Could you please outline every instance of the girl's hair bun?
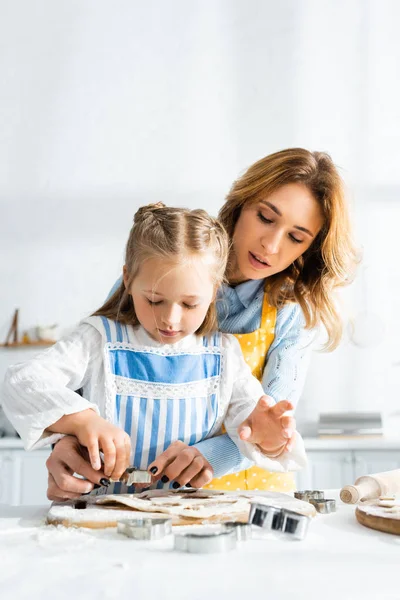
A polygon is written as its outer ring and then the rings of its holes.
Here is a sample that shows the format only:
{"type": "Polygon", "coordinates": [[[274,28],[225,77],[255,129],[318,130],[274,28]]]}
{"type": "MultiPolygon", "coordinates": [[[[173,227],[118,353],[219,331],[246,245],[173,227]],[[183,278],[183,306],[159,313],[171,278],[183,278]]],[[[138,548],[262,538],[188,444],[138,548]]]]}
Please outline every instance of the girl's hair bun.
{"type": "Polygon", "coordinates": [[[134,216],[134,224],[137,224],[149,219],[156,217],[157,211],[166,207],[162,202],[157,202],[159,203],[154,203],[143,206],[138,209],[134,216]]]}

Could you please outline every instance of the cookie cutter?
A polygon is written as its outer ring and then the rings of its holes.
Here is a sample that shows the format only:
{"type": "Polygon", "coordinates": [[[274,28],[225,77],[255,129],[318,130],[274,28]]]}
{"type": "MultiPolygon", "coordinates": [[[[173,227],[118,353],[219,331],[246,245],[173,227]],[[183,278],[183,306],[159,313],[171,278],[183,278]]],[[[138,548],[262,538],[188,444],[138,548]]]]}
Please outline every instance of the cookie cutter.
{"type": "Polygon", "coordinates": [[[117,531],[127,536],[137,540],[159,540],[172,533],[172,518],[151,518],[132,519],[122,519],[117,521],[117,531]]]}
{"type": "Polygon", "coordinates": [[[120,482],[125,483],[128,487],[134,484],[152,484],[152,475],[146,470],[141,470],[134,467],[128,467],[121,476],[118,480],[110,479],[110,482],[120,482]]]}
{"type": "Polygon", "coordinates": [[[294,492],[294,497],[300,500],[306,501],[307,503],[311,499],[324,499],[324,492],[320,490],[305,490],[303,491],[298,491],[294,492]]]}
{"type": "Polygon", "coordinates": [[[334,499],[310,499],[309,502],[316,508],[317,512],[324,514],[328,514],[336,511],[336,503],[334,499]]]}
{"type": "Polygon", "coordinates": [[[235,530],[236,534],[236,538],[238,542],[250,540],[252,536],[252,529],[249,523],[238,522],[234,521],[224,522],[224,527],[231,528],[235,530]]]}
{"type": "Polygon", "coordinates": [[[249,518],[249,524],[257,526],[269,532],[277,533],[295,539],[300,540],[304,539],[308,529],[310,518],[304,515],[284,508],[257,503],[251,503],[249,518]]]}
{"type": "Polygon", "coordinates": [[[220,530],[206,533],[196,532],[189,533],[175,534],[174,543],[174,549],[182,552],[195,553],[217,553],[229,551],[236,548],[237,537],[237,533],[235,528],[227,526],[223,526],[220,530]]]}

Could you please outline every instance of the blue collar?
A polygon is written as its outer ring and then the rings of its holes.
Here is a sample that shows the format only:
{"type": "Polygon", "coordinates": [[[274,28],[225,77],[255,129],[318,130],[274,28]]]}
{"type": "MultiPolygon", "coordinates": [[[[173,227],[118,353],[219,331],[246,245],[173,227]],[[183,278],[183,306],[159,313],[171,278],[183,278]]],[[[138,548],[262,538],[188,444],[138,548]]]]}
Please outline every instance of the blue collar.
{"type": "Polygon", "coordinates": [[[239,284],[233,288],[224,284],[221,291],[229,297],[236,296],[244,307],[247,308],[253,301],[257,295],[263,288],[265,284],[265,279],[259,280],[249,280],[239,284]]]}

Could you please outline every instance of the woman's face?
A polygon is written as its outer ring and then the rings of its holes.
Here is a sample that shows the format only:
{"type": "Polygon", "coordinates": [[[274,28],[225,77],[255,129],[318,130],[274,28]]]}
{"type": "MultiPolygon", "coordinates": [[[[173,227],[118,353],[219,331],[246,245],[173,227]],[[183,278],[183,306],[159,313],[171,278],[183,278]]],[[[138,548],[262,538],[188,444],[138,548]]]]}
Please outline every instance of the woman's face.
{"type": "Polygon", "coordinates": [[[235,259],[232,271],[229,276],[230,283],[238,283],[248,280],[263,279],[284,270],[308,249],[319,232],[323,224],[323,218],[319,205],[307,187],[297,183],[291,183],[281,187],[270,195],[253,204],[244,207],[236,224],[233,236],[233,248],[235,259]]]}

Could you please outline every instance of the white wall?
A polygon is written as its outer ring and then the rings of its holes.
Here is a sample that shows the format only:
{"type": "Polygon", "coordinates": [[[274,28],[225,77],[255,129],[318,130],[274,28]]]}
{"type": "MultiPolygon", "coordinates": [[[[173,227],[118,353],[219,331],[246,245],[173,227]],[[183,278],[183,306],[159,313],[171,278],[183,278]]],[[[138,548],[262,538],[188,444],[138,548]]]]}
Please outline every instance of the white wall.
{"type": "MultiPolygon", "coordinates": [[[[102,0],[16,0],[0,3],[0,129],[2,142],[0,146],[0,340],[4,340],[15,307],[21,308],[21,328],[57,322],[65,329],[99,305],[121,270],[124,245],[135,210],[142,203],[159,200],[178,205],[201,206],[216,214],[234,178],[255,160],[273,151],[295,145],[329,151],[348,182],[353,204],[359,242],[365,247],[367,305],[364,290],[357,284],[346,295],[347,313],[376,312],[387,328],[382,342],[361,350],[347,341],[332,355],[315,355],[298,415],[300,422],[316,421],[318,410],[380,408],[390,412],[397,410],[400,371],[391,365],[400,359],[397,341],[400,330],[397,314],[398,274],[399,171],[397,165],[400,107],[398,89],[400,52],[396,27],[400,6],[395,0],[192,0],[108,1],[102,0]]],[[[0,350],[0,378],[7,364],[28,355],[28,351],[0,350]]]]}

